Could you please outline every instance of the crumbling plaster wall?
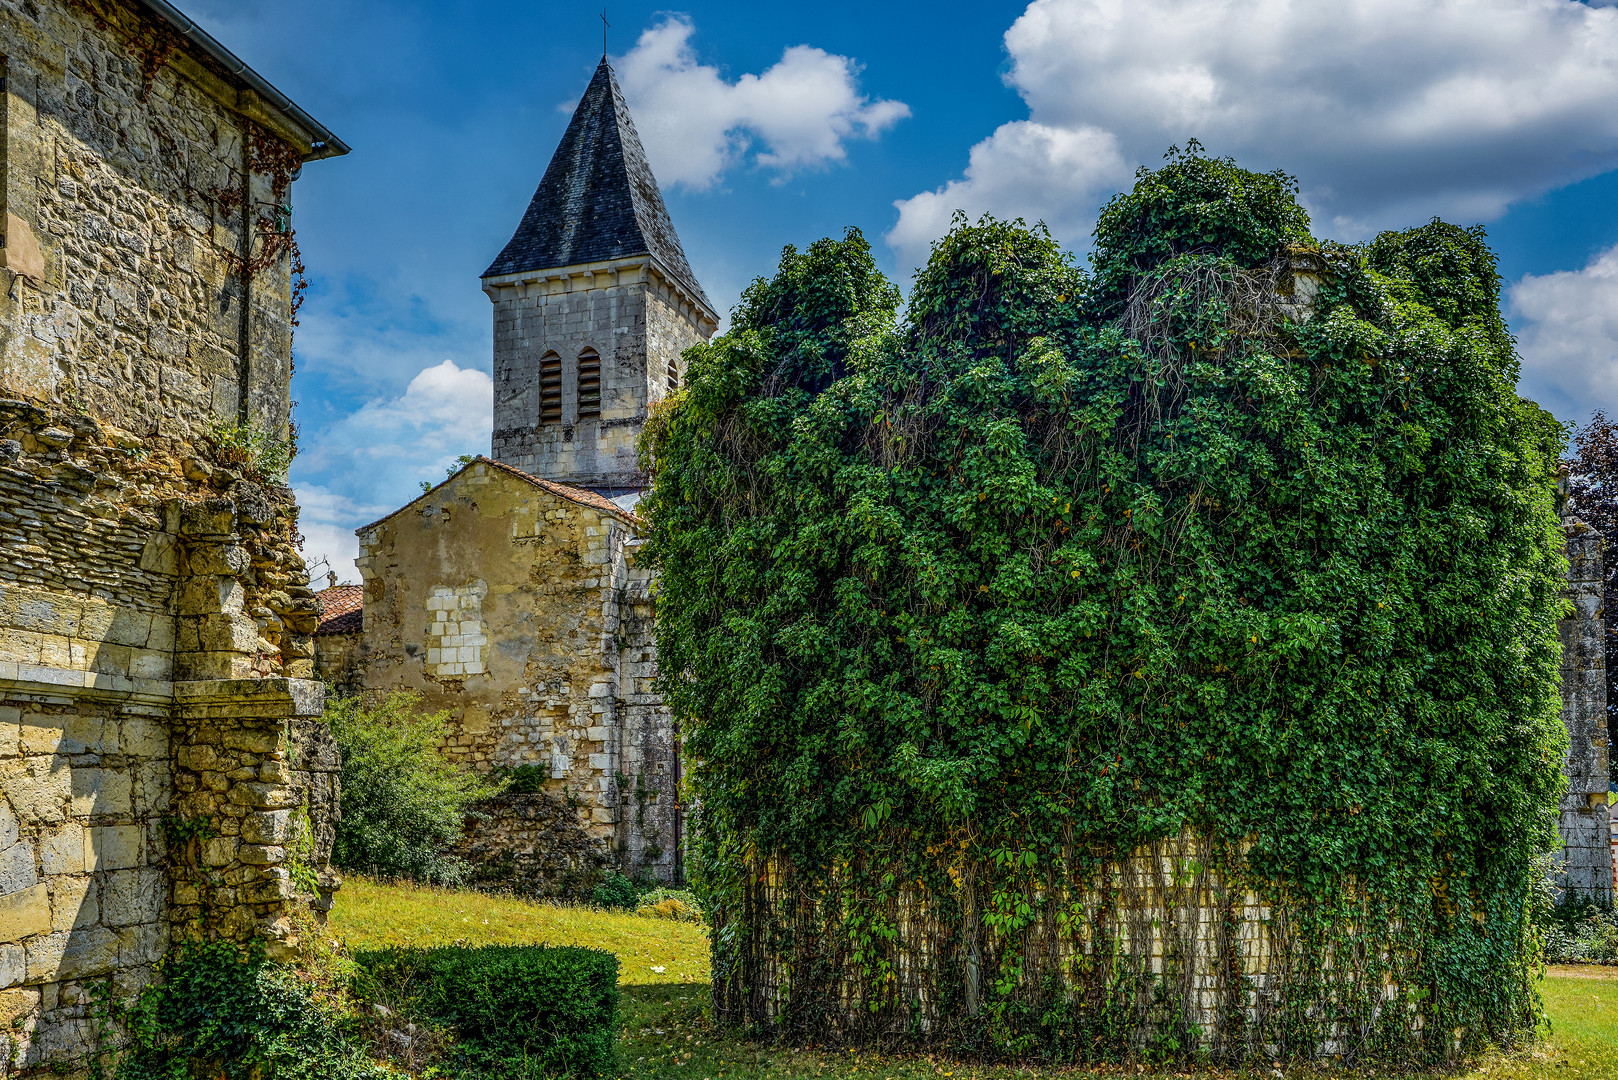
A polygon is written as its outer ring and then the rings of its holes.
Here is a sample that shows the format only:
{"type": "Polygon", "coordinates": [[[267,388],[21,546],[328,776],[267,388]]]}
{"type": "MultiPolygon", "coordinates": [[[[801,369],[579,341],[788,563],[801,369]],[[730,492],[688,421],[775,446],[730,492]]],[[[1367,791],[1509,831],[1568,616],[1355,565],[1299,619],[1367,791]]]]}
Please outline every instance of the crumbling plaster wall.
{"type": "Polygon", "coordinates": [[[547,795],[572,807],[580,825],[630,871],[668,879],[675,875],[675,752],[669,715],[650,684],[655,671],[648,576],[633,565],[633,518],[561,497],[490,463],[479,462],[383,521],[360,531],[360,569],[366,586],[363,658],[367,690],[409,689],[423,694],[423,708],[450,712],[447,755],[482,771],[526,765],[545,770],[547,795]],[[446,646],[445,624],[456,626],[457,644],[446,646]]]}

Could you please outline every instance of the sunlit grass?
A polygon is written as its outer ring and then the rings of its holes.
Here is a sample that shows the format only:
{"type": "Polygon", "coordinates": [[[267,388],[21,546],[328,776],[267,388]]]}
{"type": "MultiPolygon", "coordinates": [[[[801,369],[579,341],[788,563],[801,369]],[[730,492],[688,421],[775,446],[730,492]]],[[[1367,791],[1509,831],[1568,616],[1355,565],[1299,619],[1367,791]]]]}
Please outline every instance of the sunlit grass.
{"type": "MultiPolygon", "coordinates": [[[[1093,1070],[979,1065],[910,1054],[787,1049],[748,1041],[714,1027],[707,1018],[709,963],[705,930],[692,924],[465,892],[378,883],[353,877],[343,886],[330,925],[352,950],[401,945],[548,943],[593,946],[620,956],[621,984],[626,987],[620,1043],[621,1076],[628,1080],[1034,1080],[1043,1077],[1075,1077],[1093,1070]]],[[[1441,1075],[1443,1080],[1618,1080],[1618,967],[1552,967],[1541,987],[1553,1030],[1548,1040],[1521,1054],[1490,1054],[1468,1068],[1441,1075]]],[[[1285,1069],[1288,1080],[1321,1080],[1346,1074],[1343,1069],[1285,1069]]],[[[1128,1066],[1099,1070],[1116,1077],[1180,1076],[1128,1066]]],[[[1249,1076],[1259,1080],[1275,1080],[1270,1068],[1241,1073],[1198,1071],[1199,1076],[1249,1076]]]]}
{"type": "Polygon", "coordinates": [[[429,946],[458,944],[564,944],[600,948],[619,955],[621,984],[627,986],[654,983],[706,983],[710,975],[706,930],[699,925],[573,906],[563,906],[479,893],[404,884],[384,884],[359,877],[349,877],[340,892],[329,925],[352,951],[398,946],[429,946]]]}

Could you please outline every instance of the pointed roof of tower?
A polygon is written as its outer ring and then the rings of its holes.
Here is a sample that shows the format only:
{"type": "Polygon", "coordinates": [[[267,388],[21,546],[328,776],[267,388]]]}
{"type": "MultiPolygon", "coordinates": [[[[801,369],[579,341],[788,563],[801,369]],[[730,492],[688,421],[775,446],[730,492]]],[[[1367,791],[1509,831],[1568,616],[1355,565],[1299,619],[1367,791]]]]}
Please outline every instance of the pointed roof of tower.
{"type": "Polygon", "coordinates": [[[649,254],[707,306],[712,308],[688,265],[620,89],[607,59],[603,57],[575,112],[518,229],[483,277],[488,277],[649,254]]]}

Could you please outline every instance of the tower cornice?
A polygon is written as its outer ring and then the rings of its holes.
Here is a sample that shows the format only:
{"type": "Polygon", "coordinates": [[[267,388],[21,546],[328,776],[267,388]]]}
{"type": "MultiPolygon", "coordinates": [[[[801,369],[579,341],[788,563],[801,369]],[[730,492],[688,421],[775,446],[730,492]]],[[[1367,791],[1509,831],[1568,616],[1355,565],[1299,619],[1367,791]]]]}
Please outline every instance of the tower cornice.
{"type": "Polygon", "coordinates": [[[534,269],[482,278],[483,290],[493,302],[515,298],[526,298],[588,291],[642,283],[654,288],[703,330],[705,336],[718,328],[718,317],[704,297],[696,294],[652,255],[643,254],[562,267],[534,269]]]}

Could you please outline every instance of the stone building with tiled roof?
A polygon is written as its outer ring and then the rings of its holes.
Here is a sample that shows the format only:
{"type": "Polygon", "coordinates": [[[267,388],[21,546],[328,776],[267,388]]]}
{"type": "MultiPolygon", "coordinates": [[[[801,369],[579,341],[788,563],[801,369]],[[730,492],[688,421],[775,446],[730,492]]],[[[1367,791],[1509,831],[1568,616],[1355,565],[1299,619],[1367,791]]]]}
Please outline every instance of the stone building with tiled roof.
{"type": "Polygon", "coordinates": [[[566,892],[609,866],[670,882],[682,879],[679,745],[671,716],[656,692],[650,577],[635,565],[639,523],[631,509],[642,484],[635,444],[652,406],[681,385],[684,351],[712,335],[718,320],[686,260],[612,71],[603,59],[515,233],[481,280],[494,305],[494,427],[491,456],[477,458],[407,505],[359,530],[364,611],[356,649],[346,586],[320,593],[326,614],[315,640],[322,676],[373,692],[404,688],[421,694],[424,708],[450,714],[446,754],[481,770],[521,769],[543,794],[502,797],[468,838],[467,853],[517,868],[515,885],[539,892],[566,892]]]}

